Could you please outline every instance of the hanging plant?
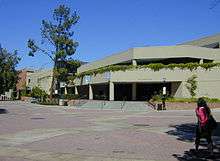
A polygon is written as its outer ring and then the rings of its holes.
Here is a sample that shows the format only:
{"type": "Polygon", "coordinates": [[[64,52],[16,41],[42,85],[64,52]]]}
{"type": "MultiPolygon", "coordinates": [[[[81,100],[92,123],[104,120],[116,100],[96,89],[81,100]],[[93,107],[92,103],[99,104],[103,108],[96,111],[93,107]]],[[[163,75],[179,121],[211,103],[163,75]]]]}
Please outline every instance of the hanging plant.
{"type": "Polygon", "coordinates": [[[208,70],[210,70],[215,67],[220,67],[220,63],[206,63],[202,64],[196,63],[190,63],[182,64],[184,63],[176,64],[171,64],[165,65],[161,63],[151,63],[153,64],[143,65],[134,66],[132,65],[112,65],[104,67],[99,68],[97,69],[91,70],[84,72],[80,73],[76,73],[74,77],[71,77],[71,79],[76,78],[80,78],[86,75],[94,75],[101,74],[107,72],[124,71],[136,69],[150,69],[156,72],[156,71],[160,71],[162,69],[166,69],[173,70],[176,68],[183,70],[187,70],[187,69],[191,71],[196,70],[200,67],[203,69],[208,70]]]}

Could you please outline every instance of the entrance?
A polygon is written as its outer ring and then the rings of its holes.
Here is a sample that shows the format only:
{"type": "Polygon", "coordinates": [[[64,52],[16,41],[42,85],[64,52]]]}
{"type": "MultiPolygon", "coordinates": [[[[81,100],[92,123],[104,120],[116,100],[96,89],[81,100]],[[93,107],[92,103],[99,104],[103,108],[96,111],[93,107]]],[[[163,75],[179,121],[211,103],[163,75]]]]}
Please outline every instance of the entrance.
{"type": "MultiPolygon", "coordinates": [[[[140,101],[148,101],[155,95],[163,94],[162,93],[162,89],[164,85],[163,83],[153,83],[149,84],[143,83],[139,83],[141,84],[137,84],[137,100],[140,101]]],[[[171,83],[165,83],[166,88],[168,96],[170,94],[171,88],[171,83]]]]}
{"type": "Polygon", "coordinates": [[[93,91],[93,99],[96,100],[108,100],[109,98],[109,84],[94,84],[96,85],[92,85],[93,91]]]}
{"type": "Polygon", "coordinates": [[[114,87],[114,91],[115,101],[131,101],[132,99],[132,84],[115,84],[114,87]]]}
{"type": "Polygon", "coordinates": [[[80,86],[76,87],[78,88],[79,97],[82,99],[89,99],[89,89],[88,85],[82,85],[84,86],[80,86]]]}

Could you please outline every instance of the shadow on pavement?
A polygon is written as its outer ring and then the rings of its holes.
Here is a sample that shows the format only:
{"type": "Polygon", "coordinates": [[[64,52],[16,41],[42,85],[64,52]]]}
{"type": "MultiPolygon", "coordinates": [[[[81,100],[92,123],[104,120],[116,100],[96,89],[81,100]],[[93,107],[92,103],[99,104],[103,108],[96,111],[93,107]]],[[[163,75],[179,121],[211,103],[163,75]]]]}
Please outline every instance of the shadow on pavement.
{"type": "Polygon", "coordinates": [[[0,114],[5,114],[9,112],[5,109],[0,109],[0,114]]]}
{"type": "MultiPolygon", "coordinates": [[[[182,161],[207,161],[218,160],[220,161],[220,122],[218,122],[218,126],[217,129],[214,130],[213,134],[214,150],[214,155],[212,156],[210,156],[209,152],[207,149],[207,143],[205,139],[202,139],[200,144],[200,148],[198,152],[195,151],[195,149],[191,149],[187,151],[184,152],[184,154],[173,154],[173,155],[177,160],[182,161]]],[[[194,144],[195,134],[196,124],[192,123],[186,123],[188,124],[172,125],[169,127],[173,128],[175,128],[174,129],[167,132],[168,135],[172,135],[176,137],[178,138],[176,139],[185,142],[190,142],[193,144],[194,144]]]]}

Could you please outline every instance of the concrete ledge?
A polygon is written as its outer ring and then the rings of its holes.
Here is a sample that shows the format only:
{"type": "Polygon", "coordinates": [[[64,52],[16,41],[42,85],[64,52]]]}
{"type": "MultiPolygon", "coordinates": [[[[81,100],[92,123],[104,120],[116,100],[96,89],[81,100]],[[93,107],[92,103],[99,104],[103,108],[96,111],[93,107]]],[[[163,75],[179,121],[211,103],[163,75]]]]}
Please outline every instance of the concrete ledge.
{"type": "MultiPolygon", "coordinates": [[[[166,109],[169,110],[184,109],[182,110],[187,109],[185,110],[191,109],[195,109],[197,106],[197,104],[193,102],[194,103],[184,102],[166,102],[166,109]]],[[[208,105],[211,109],[218,108],[220,109],[220,103],[208,103],[208,105]]]]}

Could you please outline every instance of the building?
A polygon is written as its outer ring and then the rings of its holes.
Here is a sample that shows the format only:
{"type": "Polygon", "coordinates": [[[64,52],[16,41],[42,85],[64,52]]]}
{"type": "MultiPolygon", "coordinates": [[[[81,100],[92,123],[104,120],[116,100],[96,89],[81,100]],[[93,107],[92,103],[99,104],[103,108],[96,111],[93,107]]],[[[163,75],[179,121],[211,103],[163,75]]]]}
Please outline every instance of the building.
{"type": "MultiPolygon", "coordinates": [[[[50,94],[50,90],[52,82],[53,73],[53,69],[44,69],[42,70],[36,70],[32,72],[28,72],[26,75],[26,85],[28,90],[30,91],[34,88],[32,87],[39,87],[43,90],[46,91],[47,94],[50,94]]],[[[83,62],[75,60],[68,60],[67,62],[65,61],[58,61],[57,64],[58,68],[60,68],[67,69],[67,73],[62,75],[63,76],[58,78],[59,82],[55,83],[55,91],[59,92],[57,93],[53,93],[64,95],[62,94],[67,94],[67,91],[69,91],[69,93],[72,93],[71,86],[66,87],[68,86],[66,84],[67,78],[68,76],[73,75],[76,73],[77,67],[81,65],[81,64],[85,64],[87,62],[83,62]]],[[[25,77],[23,77],[24,79],[25,81],[25,77]]]]}
{"type": "Polygon", "coordinates": [[[164,85],[166,87],[168,95],[175,97],[182,98],[190,97],[190,94],[186,87],[186,80],[194,74],[198,75],[197,76],[198,87],[196,93],[196,97],[204,96],[212,98],[220,98],[220,68],[218,64],[220,61],[220,51],[219,47],[220,39],[220,34],[172,46],[141,47],[129,49],[126,51],[115,54],[100,60],[83,65],[77,69],[77,74],[79,75],[75,80],[75,93],[80,95],[81,98],[94,99],[123,100],[149,100],[152,96],[161,92],[164,85]],[[161,63],[171,68],[162,68],[156,71],[149,68],[144,68],[145,65],[161,63]],[[130,68],[124,71],[123,68],[120,70],[111,70],[103,72],[96,72],[110,66],[117,66],[118,68],[126,66],[130,68]],[[189,66],[193,64],[199,66],[195,69],[190,70],[185,68],[175,67],[176,64],[184,66],[184,64],[189,66]],[[206,67],[209,65],[214,67],[205,69],[202,67],[206,67]]]}
{"type": "Polygon", "coordinates": [[[20,95],[22,90],[26,90],[27,82],[27,77],[29,74],[35,72],[31,69],[25,69],[27,68],[20,70],[19,69],[18,80],[16,84],[17,97],[19,98],[20,95]]]}
{"type": "Polygon", "coordinates": [[[27,78],[27,74],[28,76],[29,74],[35,72],[33,70],[29,69],[25,69],[27,68],[20,70],[19,69],[18,80],[16,86],[17,91],[24,90],[25,90],[26,84],[27,80],[26,82],[27,78]]]}
{"type": "Polygon", "coordinates": [[[47,94],[50,94],[50,90],[52,81],[53,70],[52,69],[49,69],[45,70],[39,70],[35,71],[32,73],[28,73],[26,79],[26,83],[28,90],[32,90],[34,86],[35,87],[39,87],[45,91],[46,91],[47,94]]]}

